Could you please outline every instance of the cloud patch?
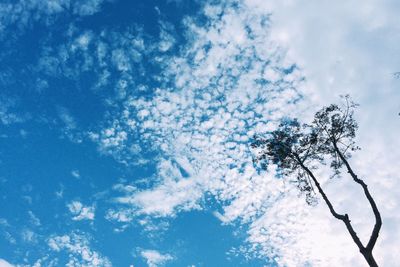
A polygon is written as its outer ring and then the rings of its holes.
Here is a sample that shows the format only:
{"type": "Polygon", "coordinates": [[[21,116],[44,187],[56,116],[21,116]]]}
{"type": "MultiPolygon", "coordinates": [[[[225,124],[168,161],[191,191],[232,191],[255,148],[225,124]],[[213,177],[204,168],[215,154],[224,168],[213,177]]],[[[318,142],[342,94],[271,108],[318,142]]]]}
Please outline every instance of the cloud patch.
{"type": "Polygon", "coordinates": [[[148,265],[148,267],[156,267],[163,266],[169,261],[173,260],[173,257],[169,254],[162,254],[158,251],[154,250],[146,250],[144,249],[140,251],[140,253],[141,257],[145,259],[148,265]]]}
{"type": "MultiPolygon", "coordinates": [[[[119,155],[126,150],[129,137],[144,141],[140,144],[142,151],[153,150],[158,154],[157,169],[153,187],[125,192],[115,200],[120,206],[119,212],[128,211],[131,219],[139,215],[162,216],[175,216],[180,211],[201,207],[205,194],[211,194],[223,205],[223,212],[217,215],[224,223],[238,221],[248,226],[248,244],[238,250],[249,256],[264,258],[283,266],[311,265],[316,266],[362,266],[363,262],[343,226],[331,218],[322,204],[314,208],[307,206],[294,188],[275,177],[275,169],[260,174],[251,163],[252,154],[248,146],[253,134],[275,129],[277,120],[286,116],[309,118],[316,107],[336,98],[330,92],[343,92],[343,88],[374,88],[356,83],[356,70],[370,72],[375,69],[374,64],[365,69],[364,61],[374,50],[367,49],[361,54],[343,47],[347,41],[356,40],[337,33],[332,21],[325,20],[348,14],[338,6],[332,9],[323,4],[315,4],[323,13],[313,12],[318,19],[309,24],[309,8],[295,9],[301,2],[248,1],[217,5],[206,4],[203,11],[208,21],[203,25],[194,18],[188,18],[184,21],[189,41],[179,55],[163,58],[163,80],[165,85],[156,89],[151,97],[142,98],[128,91],[128,99],[119,113],[115,113],[112,122],[115,137],[122,132],[127,138],[119,143],[107,142],[107,146],[101,145],[109,138],[103,133],[98,134],[96,139],[101,147],[119,155]],[[324,42],[309,43],[304,37],[319,31],[325,36],[327,46],[338,45],[328,52],[324,42]],[[324,24],[315,21],[326,22],[332,31],[326,31],[324,24]],[[307,21],[301,28],[292,26],[307,21]],[[337,16],[327,15],[323,12],[334,12],[337,16]],[[317,58],[318,51],[326,52],[317,58]],[[332,66],[338,60],[340,66],[332,66]],[[297,43],[299,48],[290,48],[297,43]],[[291,21],[288,17],[300,19],[291,21]],[[320,74],[326,69],[326,76],[320,74]],[[342,63],[351,59],[350,64],[342,63]]],[[[351,198],[363,199],[362,192],[347,179],[331,181],[324,169],[318,174],[329,195],[335,196],[335,204],[339,210],[349,210],[360,234],[364,239],[369,233],[370,217],[362,201],[355,203],[351,198]]],[[[391,246],[393,250],[383,249],[394,242],[388,233],[397,232],[390,222],[382,232],[382,238],[376,250],[377,259],[390,265],[392,261],[390,254],[395,255],[398,246],[391,246]]],[[[380,172],[379,179],[367,178],[371,188],[375,188],[378,203],[394,183],[392,174],[380,172]]],[[[368,32],[376,33],[389,25],[377,16],[375,22],[369,21],[360,36],[366,38],[368,32]]],[[[366,178],[377,172],[361,164],[369,157],[355,156],[353,163],[366,178]]],[[[369,147],[367,155],[383,153],[384,141],[372,147],[365,136],[360,138],[362,145],[369,147]]],[[[374,9],[361,9],[361,16],[346,18],[343,23],[363,22],[374,9]]],[[[349,91],[369,104],[367,91],[354,89],[349,91]]],[[[380,135],[376,128],[366,127],[366,116],[361,117],[361,130],[369,129],[380,135]]],[[[391,222],[398,220],[394,213],[384,212],[384,220],[391,222]]],[[[398,199],[394,193],[389,197],[392,208],[396,210],[398,199]]],[[[392,164],[382,163],[383,169],[396,171],[392,164]]],[[[390,132],[396,133],[397,124],[390,121],[390,132]]],[[[372,113],[377,103],[367,106],[372,113]]],[[[399,142],[389,134],[393,144],[399,142]]],[[[377,1],[368,1],[372,7],[377,1]]],[[[385,80],[382,87],[391,83],[385,80]]],[[[389,70],[386,65],[380,70],[389,70]]],[[[388,110],[381,101],[383,110],[388,110]]],[[[378,8],[377,13],[385,12],[378,8]]],[[[343,24],[342,31],[348,28],[343,24]]]]}
{"type": "Polygon", "coordinates": [[[99,266],[105,267],[112,266],[110,261],[105,257],[90,248],[89,239],[84,235],[76,233],[72,233],[68,235],[53,236],[48,239],[48,245],[53,251],[58,252],[65,252],[69,254],[68,261],[65,266],[99,266]]]}
{"type": "Polygon", "coordinates": [[[72,220],[78,221],[85,220],[94,220],[95,214],[95,207],[93,206],[84,206],[81,202],[77,201],[73,201],[66,205],[67,206],[71,214],[73,215],[72,220]]]}

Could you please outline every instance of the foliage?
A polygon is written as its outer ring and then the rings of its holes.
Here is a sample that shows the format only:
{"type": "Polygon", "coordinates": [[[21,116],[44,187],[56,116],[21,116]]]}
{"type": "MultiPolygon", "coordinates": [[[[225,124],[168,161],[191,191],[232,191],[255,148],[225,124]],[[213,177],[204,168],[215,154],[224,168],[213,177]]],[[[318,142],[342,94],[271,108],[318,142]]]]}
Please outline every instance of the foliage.
{"type": "Polygon", "coordinates": [[[296,179],[295,181],[300,191],[306,194],[306,199],[308,204],[316,204],[315,192],[308,173],[302,166],[308,166],[311,170],[317,168],[318,164],[325,164],[328,160],[333,171],[332,177],[339,175],[344,163],[340,158],[339,152],[347,159],[351,157],[351,152],[360,149],[355,144],[354,139],[356,131],[358,127],[354,117],[354,109],[358,106],[347,96],[343,96],[345,103],[341,106],[334,104],[325,107],[316,113],[311,124],[302,124],[296,119],[286,119],[281,122],[277,130],[266,134],[266,137],[255,135],[251,147],[257,151],[252,161],[266,171],[271,163],[276,165],[281,173],[286,176],[295,174],[296,179]]]}
{"type": "Polygon", "coordinates": [[[351,153],[359,149],[354,140],[358,126],[354,118],[354,109],[358,106],[347,96],[343,96],[343,105],[332,104],[322,109],[315,114],[313,121],[309,124],[302,124],[296,119],[286,119],[281,122],[277,130],[268,133],[263,137],[255,135],[251,147],[257,152],[252,161],[266,171],[269,165],[274,164],[283,176],[296,177],[295,182],[300,191],[305,194],[307,203],[313,205],[317,203],[316,192],[317,190],[328,207],[333,217],[343,222],[352,238],[367,262],[371,266],[378,266],[372,254],[373,249],[376,243],[382,224],[380,213],[366,183],[355,174],[348,161],[351,156],[351,153]],[[336,212],[331,202],[313,172],[321,164],[329,163],[333,173],[331,177],[338,176],[344,167],[355,183],[361,186],[372,210],[375,218],[375,224],[367,245],[362,243],[352,225],[348,215],[336,212]]]}

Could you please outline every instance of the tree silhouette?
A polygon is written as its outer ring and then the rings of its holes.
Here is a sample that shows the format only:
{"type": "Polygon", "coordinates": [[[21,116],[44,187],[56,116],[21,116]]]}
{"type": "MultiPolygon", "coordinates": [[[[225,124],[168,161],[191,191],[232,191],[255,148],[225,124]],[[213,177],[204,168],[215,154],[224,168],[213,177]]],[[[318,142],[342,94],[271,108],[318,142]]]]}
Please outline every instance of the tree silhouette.
{"type": "Polygon", "coordinates": [[[322,197],[333,217],[343,222],[362,255],[370,266],[378,266],[373,256],[372,251],[376,243],[382,224],[381,215],[374,200],[369,191],[367,184],[355,174],[348,160],[351,156],[351,152],[359,150],[354,141],[355,134],[358,127],[354,117],[354,109],[358,106],[347,96],[343,96],[344,102],[341,106],[334,104],[325,107],[316,113],[311,124],[300,124],[297,119],[287,119],[282,121],[278,129],[269,133],[264,137],[255,135],[251,147],[257,151],[253,162],[260,165],[262,169],[267,169],[268,165],[272,164],[276,165],[283,176],[297,177],[295,181],[300,191],[305,193],[307,203],[311,205],[316,204],[317,196],[316,189],[322,197]],[[361,186],[373,212],[375,219],[375,223],[367,245],[362,243],[352,225],[348,214],[341,214],[336,211],[329,198],[324,191],[313,171],[321,164],[325,164],[330,161],[330,166],[333,172],[333,176],[339,175],[341,170],[345,169],[355,183],[361,186]]]}

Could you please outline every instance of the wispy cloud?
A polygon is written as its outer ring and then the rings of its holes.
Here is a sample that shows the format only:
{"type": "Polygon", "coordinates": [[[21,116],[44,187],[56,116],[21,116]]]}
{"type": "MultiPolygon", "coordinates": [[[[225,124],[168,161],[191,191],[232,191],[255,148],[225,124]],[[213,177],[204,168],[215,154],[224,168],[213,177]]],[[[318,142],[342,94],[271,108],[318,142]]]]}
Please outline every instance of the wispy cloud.
{"type": "Polygon", "coordinates": [[[81,202],[77,201],[73,201],[69,203],[68,202],[67,206],[69,210],[74,217],[72,219],[77,221],[84,220],[94,220],[95,214],[95,207],[93,206],[84,206],[81,202]]]}
{"type": "MultiPolygon", "coordinates": [[[[113,136],[120,132],[127,136],[138,136],[160,154],[155,186],[147,190],[137,189],[127,190],[114,201],[130,208],[110,211],[117,219],[124,218],[128,220],[140,215],[161,216],[175,216],[179,211],[202,208],[203,199],[206,193],[212,193],[220,202],[228,203],[224,208],[224,214],[220,216],[227,222],[239,219],[244,222],[252,222],[260,216],[284,194],[285,185],[274,178],[273,172],[265,176],[258,175],[252,164],[248,143],[255,133],[273,128],[276,120],[290,113],[297,113],[302,107],[297,103],[301,98],[302,76],[294,64],[286,60],[282,51],[270,41],[269,30],[269,16],[248,9],[244,6],[235,7],[230,5],[226,8],[207,4],[204,11],[210,21],[207,27],[197,25],[197,21],[188,19],[185,23],[190,41],[179,56],[163,59],[165,65],[163,78],[166,82],[173,78],[174,88],[165,88],[157,90],[151,99],[132,96],[126,103],[119,117],[113,120],[113,136]],[[122,114],[130,114],[127,118],[122,114]],[[128,123],[135,120],[135,124],[128,123]]],[[[121,143],[103,149],[126,149],[125,141],[121,143]]],[[[107,139],[106,133],[98,136],[101,145],[107,139]]],[[[272,241],[267,246],[274,246],[272,241]]]]}
{"type": "Polygon", "coordinates": [[[112,266],[110,261],[108,259],[97,252],[92,250],[90,247],[89,239],[84,235],[77,233],[72,233],[68,235],[57,236],[53,236],[48,239],[48,244],[51,249],[56,252],[60,252],[64,251],[69,253],[68,262],[63,263],[69,266],[101,266],[103,267],[112,266]]]}
{"type": "Polygon", "coordinates": [[[18,102],[15,98],[8,96],[4,94],[0,94],[0,123],[4,125],[10,125],[16,123],[20,123],[24,122],[27,118],[27,116],[18,111],[18,102]]]}
{"type": "Polygon", "coordinates": [[[69,111],[69,110],[63,107],[59,107],[58,109],[58,113],[61,120],[64,124],[66,128],[66,130],[72,130],[76,128],[76,122],[74,118],[69,111]]]}
{"type": "Polygon", "coordinates": [[[59,0],[47,1],[35,0],[29,1],[19,0],[17,1],[0,3],[0,39],[2,39],[9,33],[7,28],[12,28],[9,26],[16,26],[19,31],[14,33],[24,32],[27,28],[31,27],[34,22],[40,22],[45,25],[49,25],[56,22],[57,16],[61,14],[66,13],[71,15],[84,16],[92,15],[100,11],[102,5],[105,0],[74,1],[66,0],[59,0]]]}
{"type": "Polygon", "coordinates": [[[79,179],[81,176],[79,170],[72,170],[71,173],[71,175],[75,178],[79,179]]]}
{"type": "MultiPolygon", "coordinates": [[[[379,49],[376,55],[373,45],[358,49],[357,41],[366,41],[370,34],[388,34],[385,29],[395,29],[395,17],[384,18],[378,14],[395,14],[391,11],[373,8],[378,2],[369,0],[370,9],[361,8],[359,16],[354,17],[344,11],[356,3],[329,8],[325,4],[305,5],[295,1],[283,2],[245,1],[231,5],[205,5],[204,12],[208,19],[207,25],[198,25],[195,19],[186,19],[185,24],[190,41],[179,56],[163,58],[165,81],[174,80],[173,88],[166,87],[155,91],[152,99],[132,97],[125,103],[125,107],[113,121],[113,135],[138,136],[160,153],[156,183],[152,189],[127,192],[115,200],[121,204],[131,206],[128,210],[131,217],[146,214],[154,216],[175,216],[178,211],[202,207],[202,198],[206,192],[214,195],[223,205],[224,213],[217,216],[225,222],[237,220],[248,224],[248,246],[239,251],[268,258],[284,266],[295,266],[309,264],[314,266],[343,265],[361,266],[362,261],[342,225],[331,218],[323,205],[313,208],[307,206],[294,189],[274,178],[274,170],[259,174],[252,165],[248,142],[254,133],[261,133],[274,128],[275,122],[285,115],[307,117],[315,110],[311,106],[304,112],[310,103],[318,106],[334,99],[332,95],[343,92],[352,93],[368,106],[360,112],[368,110],[371,117],[375,107],[382,106],[384,111],[379,116],[391,115],[385,104],[398,108],[393,99],[386,102],[380,92],[374,89],[379,77],[375,75],[376,64],[380,64],[379,74],[383,77],[386,70],[389,76],[380,85],[396,96],[390,75],[395,65],[392,58],[386,66],[378,59],[385,49],[379,49]],[[377,93],[382,100],[380,104],[369,102],[377,93]],[[357,40],[349,31],[357,31],[364,25],[357,40]],[[361,73],[371,73],[373,79],[361,79],[361,73]],[[344,17],[339,26],[335,23],[337,17],[344,17]],[[322,43],[316,37],[326,36],[322,43]],[[302,71],[293,62],[300,63],[302,71]],[[375,21],[368,20],[372,16],[376,16],[375,21]]],[[[375,191],[378,202],[387,199],[392,203],[391,209],[398,207],[394,179],[396,156],[388,157],[392,163],[379,161],[385,172],[365,166],[364,162],[372,162],[372,156],[390,151],[390,146],[384,142],[371,146],[371,137],[361,134],[361,143],[370,152],[356,157],[353,162],[365,177],[375,191]]],[[[363,239],[369,232],[370,216],[361,209],[366,203],[350,201],[355,196],[362,199],[361,192],[345,179],[338,181],[325,180],[326,173],[322,171],[320,175],[327,192],[336,198],[335,204],[340,209],[348,208],[363,239]]],[[[394,263],[391,254],[396,254],[395,237],[389,232],[398,232],[392,223],[382,231],[382,240],[376,250],[378,258],[388,264],[394,263]]],[[[371,130],[378,136],[387,136],[392,143],[398,143],[394,137],[398,124],[388,121],[392,134],[385,135],[375,127],[367,127],[368,117],[361,116],[361,130],[371,130]]],[[[115,151],[126,150],[125,139],[120,142],[102,147],[115,151]]],[[[390,222],[398,221],[397,215],[385,211],[383,206],[384,219],[390,222]]],[[[388,43],[378,45],[393,48],[393,54],[397,53],[390,37],[388,43]]],[[[100,144],[108,139],[104,133],[97,138],[100,144]]]]}
{"type": "Polygon", "coordinates": [[[30,220],[31,224],[35,226],[41,226],[41,222],[39,218],[31,211],[28,211],[28,213],[30,220]]]}
{"type": "MultiPolygon", "coordinates": [[[[187,44],[179,48],[171,25],[160,20],[160,35],[156,42],[147,38],[140,27],[134,27],[121,33],[106,29],[100,33],[79,30],[71,24],[66,41],[58,46],[44,40],[37,68],[39,90],[48,90],[51,78],[66,78],[79,83],[83,73],[90,73],[93,79],[87,87],[106,96],[103,104],[109,108],[105,121],[86,135],[98,144],[101,152],[112,155],[121,162],[138,165],[150,163],[143,155],[151,152],[156,171],[145,188],[126,182],[114,187],[113,207],[107,211],[106,219],[129,223],[135,219],[149,229],[151,218],[173,217],[184,211],[204,208],[205,196],[210,194],[222,205],[221,212],[213,213],[223,223],[238,222],[244,224],[248,235],[247,244],[232,252],[269,259],[283,266],[300,266],[308,264],[315,266],[361,266],[362,261],[342,225],[331,218],[323,205],[308,207],[294,188],[275,177],[275,169],[270,169],[268,173],[259,173],[252,164],[252,154],[248,146],[253,134],[274,129],[277,120],[287,115],[307,117],[320,105],[332,101],[338,93],[351,93],[360,103],[360,143],[365,150],[351,160],[369,184],[380,205],[385,224],[376,251],[379,261],[388,266],[398,263],[393,255],[399,255],[399,183],[396,177],[400,170],[395,164],[400,156],[393,148],[400,145],[397,137],[399,104],[398,80],[392,79],[391,73],[399,70],[399,5],[394,1],[367,0],[361,7],[357,1],[329,4],[321,2],[243,0],[204,5],[202,20],[188,16],[183,22],[187,44]],[[148,76],[146,64],[161,68],[161,74],[148,76]],[[113,88],[112,92],[105,92],[104,88],[113,88]]],[[[0,35],[4,38],[10,25],[17,25],[20,32],[25,31],[33,22],[54,23],[56,15],[66,12],[79,16],[91,15],[100,11],[103,0],[84,1],[18,1],[12,4],[0,4],[0,35]]],[[[362,209],[366,204],[353,198],[362,199],[361,192],[345,179],[337,180],[322,179],[323,187],[336,199],[335,204],[340,210],[348,208],[361,237],[369,235],[370,215],[362,209]]],[[[49,243],[51,250],[71,252],[71,264],[108,265],[108,260],[89,248],[89,239],[81,234],[51,236],[49,243]]],[[[15,101],[0,97],[0,124],[7,125],[23,121],[24,117],[14,110],[15,101]]],[[[94,220],[95,207],[75,201],[66,204],[74,220],[94,220]]],[[[57,115],[67,135],[80,130],[78,122],[68,109],[60,107],[57,115]]],[[[152,250],[142,250],[141,254],[152,267],[172,260],[173,256],[152,250]]],[[[33,225],[41,225],[33,213],[29,215],[33,225]]],[[[33,234],[27,231],[25,240],[32,240],[33,234]]],[[[73,177],[80,177],[79,172],[72,171],[73,177]]],[[[9,242],[17,242],[8,234],[9,242]]],[[[320,177],[329,177],[321,170],[320,177]]],[[[62,198],[63,189],[57,194],[62,198]]]]}
{"type": "Polygon", "coordinates": [[[148,250],[142,249],[144,250],[140,250],[140,254],[146,261],[149,267],[155,267],[162,266],[169,261],[173,260],[173,257],[169,254],[161,254],[159,251],[155,250],[148,250]]]}

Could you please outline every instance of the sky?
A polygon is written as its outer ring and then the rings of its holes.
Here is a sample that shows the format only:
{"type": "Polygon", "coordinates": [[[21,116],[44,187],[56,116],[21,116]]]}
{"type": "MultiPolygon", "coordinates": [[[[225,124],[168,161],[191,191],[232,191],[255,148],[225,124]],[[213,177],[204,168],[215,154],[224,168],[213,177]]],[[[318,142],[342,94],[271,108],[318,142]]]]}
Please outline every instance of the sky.
{"type": "MultiPolygon", "coordinates": [[[[338,1],[270,0],[227,0],[215,1],[185,0],[152,0],[140,1],[118,0],[0,0],[0,267],[19,266],[188,266],[365,266],[364,260],[341,222],[334,219],[323,202],[310,207],[294,186],[279,177],[279,170],[260,171],[252,162],[253,152],[250,148],[252,136],[274,130],[281,118],[296,117],[306,122],[323,106],[340,101],[339,95],[348,94],[360,105],[355,115],[359,125],[356,140],[361,149],[351,159],[352,166],[368,185],[382,214],[383,226],[373,254],[381,266],[396,266],[400,252],[400,156],[398,134],[400,130],[400,80],[393,74],[400,71],[400,2],[393,0],[338,1]]],[[[368,239],[374,220],[362,191],[346,176],[329,180],[329,170],[322,168],[316,172],[326,192],[339,212],[347,212],[362,241],[368,239]]]]}

